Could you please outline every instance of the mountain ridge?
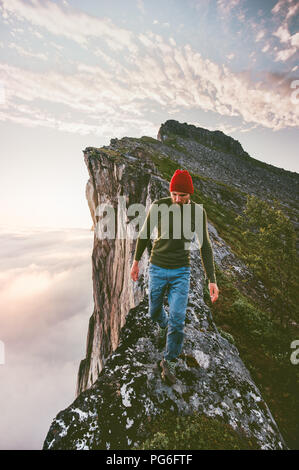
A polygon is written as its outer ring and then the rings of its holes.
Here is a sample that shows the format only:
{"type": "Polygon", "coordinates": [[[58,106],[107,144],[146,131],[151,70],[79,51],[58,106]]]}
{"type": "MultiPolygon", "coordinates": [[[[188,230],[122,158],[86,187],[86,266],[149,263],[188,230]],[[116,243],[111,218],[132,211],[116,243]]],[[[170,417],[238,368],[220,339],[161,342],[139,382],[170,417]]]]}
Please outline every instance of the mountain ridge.
{"type": "MultiPolygon", "coordinates": [[[[225,154],[215,149],[202,151],[203,144],[188,137],[173,133],[173,120],[168,127],[167,122],[159,128],[158,140],[144,136],[139,139],[125,137],[121,139],[111,139],[110,145],[99,148],[87,147],[84,151],[84,159],[90,175],[86,188],[86,195],[94,227],[98,225],[97,206],[104,202],[116,208],[118,195],[125,196],[127,206],[133,203],[143,203],[147,210],[153,200],[168,194],[168,182],[176,167],[188,168],[192,174],[197,200],[208,206],[208,217],[213,219],[213,224],[209,222],[209,231],[214,251],[216,268],[233,277],[242,289],[242,282],[252,278],[252,274],[233,252],[233,242],[229,243],[223,238],[221,230],[225,230],[224,218],[229,222],[244,209],[247,194],[261,188],[252,177],[249,186],[244,173],[244,160],[238,160],[240,167],[236,167],[235,154],[225,154]],[[229,178],[229,171],[239,177],[232,182],[229,178]],[[214,161],[213,174],[210,164],[214,161]],[[215,175],[215,157],[217,170],[215,175]]],[[[219,346],[223,339],[212,319],[210,310],[202,299],[205,279],[198,251],[192,253],[194,266],[192,273],[193,290],[189,296],[197,299],[189,304],[189,324],[185,350],[192,339],[192,329],[197,334],[195,344],[201,345],[196,359],[190,349],[191,364],[197,364],[195,372],[186,358],[181,358],[181,366],[185,373],[179,382],[176,398],[182,400],[182,408],[188,413],[200,411],[209,416],[209,394],[214,397],[220,415],[232,424],[239,426],[258,441],[260,448],[287,448],[269,409],[242,362],[243,377],[239,378],[239,354],[232,343],[225,343],[232,365],[232,371],[224,363],[219,346]],[[227,411],[224,398],[234,393],[229,384],[231,380],[239,386],[245,380],[244,394],[239,392],[241,402],[231,400],[227,411]],[[220,374],[219,363],[227,380],[223,382],[224,391],[216,392],[213,380],[220,374]],[[272,431],[267,437],[252,415],[252,409],[272,431]],[[199,398],[197,387],[203,378],[203,372],[208,384],[205,394],[199,398]],[[209,357],[209,367],[201,367],[199,358],[209,357]],[[188,387],[184,382],[190,373],[194,382],[188,387]],[[249,388],[257,398],[255,404],[250,400],[249,388]],[[215,358],[208,352],[214,343],[215,349],[215,358]],[[201,332],[197,325],[202,321],[204,325],[201,332]],[[195,407],[190,405],[190,396],[196,403],[195,407]],[[237,412],[240,405],[244,415],[237,412]],[[262,411],[257,403],[263,403],[262,411]],[[215,337],[208,330],[214,331],[215,337]]],[[[147,319],[147,270],[150,246],[140,262],[140,278],[135,285],[130,279],[130,269],[133,258],[135,243],[130,232],[126,232],[126,238],[121,240],[97,239],[95,230],[94,245],[92,257],[94,296],[95,307],[90,319],[85,358],[80,363],[77,385],[77,402],[85,408],[83,397],[92,396],[94,389],[99,397],[104,393],[101,384],[111,375],[107,367],[120,349],[122,356],[118,365],[124,378],[126,367],[130,370],[132,363],[126,364],[126,353],[119,342],[122,335],[126,335],[127,319],[134,311],[140,314],[139,328],[143,323],[143,316],[147,319]]],[[[138,337],[133,349],[137,358],[141,353],[140,366],[145,396],[156,404],[148,415],[144,409],[138,416],[141,404],[138,400],[136,412],[130,407],[130,424],[133,417],[137,424],[131,426],[137,436],[143,419],[161,414],[155,397],[160,396],[162,384],[152,362],[157,360],[155,329],[151,332],[147,323],[148,336],[142,340],[143,352],[138,349],[138,337]]],[[[88,417],[85,424],[74,417],[74,404],[62,412],[65,420],[70,423],[69,432],[58,425],[62,418],[55,418],[45,441],[44,448],[78,448],[71,431],[74,425],[79,433],[89,421],[88,417]]],[[[89,448],[105,448],[104,438],[99,436],[101,426],[105,427],[105,440],[115,429],[115,423],[108,429],[100,414],[96,413],[97,432],[84,444],[89,448]]],[[[282,201],[286,210],[291,214],[295,226],[297,222],[296,206],[288,191],[283,190],[282,201]]],[[[126,432],[127,421],[121,425],[124,438],[120,443],[114,435],[111,446],[128,445],[128,440],[135,446],[139,440],[126,432]]],[[[277,192],[277,185],[270,177],[263,180],[264,189],[261,193],[269,201],[277,192]]],[[[120,390],[129,386],[121,375],[111,381],[120,384],[120,390]]],[[[128,227],[128,219],[117,219],[117,231],[122,225],[128,227]]],[[[122,413],[124,404],[119,403],[113,414],[122,413]]],[[[254,292],[264,295],[263,286],[256,285],[254,292]]],[[[103,405],[103,398],[109,408],[109,395],[98,399],[103,405]]],[[[287,176],[280,186],[285,189],[289,184],[287,176]]],[[[256,180],[260,177],[260,170],[253,169],[256,180]]],[[[244,150],[238,144],[235,149],[241,155],[244,150]]],[[[237,228],[230,236],[238,238],[237,228]]],[[[175,397],[171,397],[171,406],[175,406],[175,397]]],[[[222,135],[217,133],[218,145],[222,135]]],[[[245,151],[246,163],[248,169],[248,158],[245,151]]],[[[106,421],[112,423],[104,412],[106,421]]],[[[183,127],[181,135],[187,130],[183,127]]]]}

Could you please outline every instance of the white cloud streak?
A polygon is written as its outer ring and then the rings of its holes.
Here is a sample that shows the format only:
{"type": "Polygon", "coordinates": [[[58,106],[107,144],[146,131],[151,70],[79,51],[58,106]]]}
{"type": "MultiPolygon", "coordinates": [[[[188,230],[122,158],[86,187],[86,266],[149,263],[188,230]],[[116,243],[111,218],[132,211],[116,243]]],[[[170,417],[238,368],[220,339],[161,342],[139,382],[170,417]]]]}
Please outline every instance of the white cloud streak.
{"type": "Polygon", "coordinates": [[[287,20],[295,15],[299,10],[299,3],[295,0],[279,0],[274,6],[271,11],[275,15],[277,15],[283,13],[286,20],[287,20]]]}
{"type": "MultiPolygon", "coordinates": [[[[74,72],[66,73],[53,71],[35,72],[4,64],[0,65],[0,77],[6,88],[6,105],[0,109],[0,119],[14,121],[33,126],[41,125],[83,134],[94,133],[104,135],[116,129],[119,134],[130,125],[142,132],[154,135],[159,124],[148,117],[148,109],[156,109],[171,114],[174,110],[197,109],[214,112],[224,116],[238,116],[246,123],[261,125],[275,130],[298,125],[298,112],[290,101],[290,88],[286,94],[286,88],[277,87],[273,80],[253,83],[248,73],[232,73],[227,66],[221,66],[203,57],[189,45],[178,46],[171,37],[168,41],[160,36],[149,31],[136,35],[117,27],[108,19],[102,20],[90,17],[84,13],[64,9],[48,2],[42,3],[38,0],[25,4],[17,0],[9,2],[2,0],[6,12],[16,14],[33,22],[37,25],[60,34],[68,34],[70,38],[85,45],[90,36],[98,33],[108,44],[117,32],[121,32],[120,37],[112,47],[111,55],[98,46],[94,50],[94,55],[103,61],[98,66],[80,63],[76,64],[74,72]],[[54,114],[38,107],[39,100],[69,108],[68,113],[58,111],[54,114]],[[41,13],[52,7],[59,12],[55,25],[41,13]],[[124,54],[121,62],[112,55],[118,47],[127,48],[128,55],[124,54]],[[106,37],[106,30],[107,23],[111,27],[106,37]],[[94,24],[100,27],[95,33],[94,24]],[[78,34],[82,39],[78,41],[78,34]]],[[[283,51],[277,51],[277,57],[284,61],[292,52],[294,48],[290,47],[283,51]]],[[[287,38],[283,29],[279,31],[280,37],[287,38]]],[[[224,8],[224,2],[218,2],[220,8],[224,8]]],[[[292,40],[297,44],[297,36],[292,40]]],[[[267,52],[267,46],[262,51],[267,52]]]]}
{"type": "Polygon", "coordinates": [[[8,45],[9,48],[14,49],[18,52],[19,55],[27,57],[35,58],[39,60],[47,61],[48,59],[48,57],[43,53],[36,53],[32,52],[17,44],[13,42],[8,45]]]}
{"type": "Polygon", "coordinates": [[[223,0],[217,0],[217,6],[222,13],[226,16],[230,14],[230,12],[238,6],[240,2],[240,0],[229,0],[231,1],[223,0]]]}
{"type": "Polygon", "coordinates": [[[299,3],[293,0],[279,0],[277,4],[272,8],[272,12],[275,17],[279,18],[282,22],[275,32],[273,32],[273,36],[277,37],[282,45],[283,43],[286,49],[277,49],[274,60],[277,61],[285,62],[295,55],[298,49],[299,45],[299,32],[292,35],[290,34],[288,26],[288,22],[299,10],[299,3]]]}
{"type": "Polygon", "coordinates": [[[0,3],[4,17],[14,16],[19,20],[25,20],[37,27],[43,28],[53,35],[65,37],[74,41],[83,46],[87,46],[89,38],[102,38],[109,46],[113,45],[114,49],[121,50],[125,48],[136,53],[136,47],[133,41],[131,32],[117,26],[108,18],[100,19],[69,7],[67,3],[63,8],[55,3],[48,0],[43,1],[39,0],[29,0],[25,2],[21,0],[1,0],[0,3]]]}

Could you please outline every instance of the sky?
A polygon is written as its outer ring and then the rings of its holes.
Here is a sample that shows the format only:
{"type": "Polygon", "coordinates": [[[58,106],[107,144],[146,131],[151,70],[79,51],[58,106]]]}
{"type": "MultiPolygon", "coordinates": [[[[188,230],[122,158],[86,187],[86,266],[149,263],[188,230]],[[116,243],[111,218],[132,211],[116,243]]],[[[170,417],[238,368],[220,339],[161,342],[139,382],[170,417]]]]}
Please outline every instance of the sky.
{"type": "Polygon", "coordinates": [[[88,176],[84,163],[82,150],[88,146],[109,145],[111,138],[151,136],[156,137],[161,124],[170,118],[212,130],[221,130],[241,142],[243,147],[252,157],[291,171],[298,171],[299,76],[298,59],[299,31],[299,3],[295,0],[183,0],[84,0],[0,0],[0,131],[1,135],[0,192],[1,225],[12,227],[90,227],[90,217],[85,199],[85,186],[88,176]]]}
{"type": "Polygon", "coordinates": [[[220,130],[238,140],[252,157],[290,171],[298,171],[299,78],[298,57],[299,35],[299,2],[295,0],[99,0],[0,0],[0,134],[1,138],[0,185],[0,449],[40,449],[53,417],[74,400],[78,366],[85,353],[88,322],[93,310],[91,257],[93,241],[92,222],[85,194],[88,173],[82,157],[85,147],[109,145],[111,138],[150,136],[156,138],[160,125],[170,118],[212,130],[220,130]]]}

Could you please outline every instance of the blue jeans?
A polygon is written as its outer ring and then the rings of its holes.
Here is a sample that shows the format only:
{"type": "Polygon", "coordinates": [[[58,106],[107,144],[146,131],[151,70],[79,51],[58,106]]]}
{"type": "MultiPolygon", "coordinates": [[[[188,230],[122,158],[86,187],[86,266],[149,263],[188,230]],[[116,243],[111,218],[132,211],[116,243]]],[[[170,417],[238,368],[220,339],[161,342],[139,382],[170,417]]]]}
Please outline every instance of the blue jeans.
{"type": "Polygon", "coordinates": [[[184,328],[190,283],[190,277],[191,267],[183,267],[172,269],[166,269],[150,263],[149,268],[149,309],[150,315],[153,321],[158,323],[163,328],[168,327],[166,346],[166,350],[163,357],[168,360],[175,360],[181,352],[184,336],[184,328]],[[163,304],[163,297],[168,287],[169,318],[167,316],[163,304]]]}

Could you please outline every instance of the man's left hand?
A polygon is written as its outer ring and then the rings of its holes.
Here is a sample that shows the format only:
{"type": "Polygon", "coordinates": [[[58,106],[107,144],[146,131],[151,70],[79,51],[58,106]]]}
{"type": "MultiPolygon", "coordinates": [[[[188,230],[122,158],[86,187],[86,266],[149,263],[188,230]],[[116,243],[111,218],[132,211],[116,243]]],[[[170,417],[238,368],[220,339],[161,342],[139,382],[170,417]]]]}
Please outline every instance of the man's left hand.
{"type": "Polygon", "coordinates": [[[219,292],[219,290],[216,283],[209,283],[209,287],[210,297],[213,304],[218,298],[219,292]]]}

